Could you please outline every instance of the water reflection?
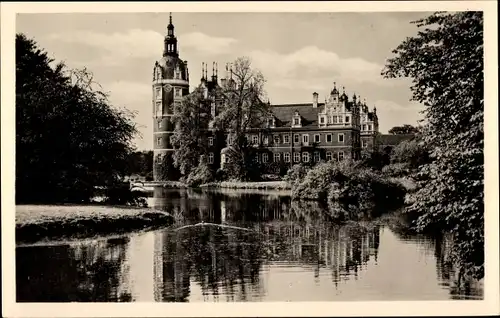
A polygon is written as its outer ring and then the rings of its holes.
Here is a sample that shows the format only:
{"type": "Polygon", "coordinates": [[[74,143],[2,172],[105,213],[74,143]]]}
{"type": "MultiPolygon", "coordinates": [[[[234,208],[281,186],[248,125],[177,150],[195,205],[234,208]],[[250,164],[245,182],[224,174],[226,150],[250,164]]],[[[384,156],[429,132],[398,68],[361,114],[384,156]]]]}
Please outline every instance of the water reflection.
{"type": "Polygon", "coordinates": [[[369,222],[338,226],[332,219],[332,214],[315,202],[296,202],[278,193],[239,193],[232,191],[209,192],[205,191],[156,189],[152,207],[173,213],[176,219],[175,228],[129,235],[120,239],[81,241],[65,245],[24,247],[17,248],[17,301],[104,301],[108,302],[131,301],[180,302],[213,301],[318,301],[341,300],[421,300],[482,297],[481,287],[471,285],[468,291],[457,290],[453,284],[453,272],[446,260],[446,241],[408,235],[389,225],[379,226],[369,222]],[[202,222],[233,226],[235,227],[202,226],[182,227],[202,222]]]}

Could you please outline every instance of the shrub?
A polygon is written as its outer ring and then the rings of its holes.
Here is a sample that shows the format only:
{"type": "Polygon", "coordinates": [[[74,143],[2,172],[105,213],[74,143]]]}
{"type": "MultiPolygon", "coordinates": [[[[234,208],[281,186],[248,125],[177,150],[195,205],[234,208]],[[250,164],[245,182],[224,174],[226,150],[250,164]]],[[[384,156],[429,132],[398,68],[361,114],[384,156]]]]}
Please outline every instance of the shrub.
{"type": "MultiPolygon", "coordinates": [[[[404,187],[387,179],[380,174],[370,169],[363,167],[361,163],[347,160],[337,163],[333,162],[321,163],[316,166],[307,172],[304,177],[295,179],[292,183],[292,197],[300,199],[319,200],[333,204],[337,207],[332,214],[339,218],[346,217],[352,218],[338,209],[339,205],[346,207],[346,211],[358,214],[370,212],[370,215],[379,214],[385,210],[402,204],[404,200],[405,191],[404,187]]],[[[289,175],[296,175],[304,172],[298,168],[289,175]]]]}
{"type": "Polygon", "coordinates": [[[398,163],[393,163],[383,167],[382,169],[382,173],[387,176],[396,177],[401,177],[409,175],[410,171],[410,164],[405,162],[402,162],[398,163]]]}
{"type": "Polygon", "coordinates": [[[291,167],[287,172],[283,180],[288,182],[292,184],[296,182],[298,182],[304,178],[309,169],[310,168],[300,164],[296,164],[291,167]]]}
{"type": "Polygon", "coordinates": [[[212,170],[205,161],[203,161],[199,163],[197,167],[190,172],[186,180],[187,185],[192,187],[196,187],[202,184],[210,182],[214,180],[214,175],[212,170]]]}

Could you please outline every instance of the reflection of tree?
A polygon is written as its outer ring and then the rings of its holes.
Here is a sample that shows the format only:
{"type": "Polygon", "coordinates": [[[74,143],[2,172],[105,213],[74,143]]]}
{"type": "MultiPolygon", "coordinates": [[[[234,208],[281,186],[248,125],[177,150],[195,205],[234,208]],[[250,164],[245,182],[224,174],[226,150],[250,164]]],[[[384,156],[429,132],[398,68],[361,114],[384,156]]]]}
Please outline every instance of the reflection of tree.
{"type": "Polygon", "coordinates": [[[18,301],[35,301],[39,302],[48,301],[66,302],[68,301],[93,302],[130,301],[132,296],[128,293],[118,293],[118,287],[120,283],[120,268],[124,260],[127,240],[94,241],[73,246],[67,245],[26,248],[18,248],[16,252],[17,262],[17,293],[18,301]]]}

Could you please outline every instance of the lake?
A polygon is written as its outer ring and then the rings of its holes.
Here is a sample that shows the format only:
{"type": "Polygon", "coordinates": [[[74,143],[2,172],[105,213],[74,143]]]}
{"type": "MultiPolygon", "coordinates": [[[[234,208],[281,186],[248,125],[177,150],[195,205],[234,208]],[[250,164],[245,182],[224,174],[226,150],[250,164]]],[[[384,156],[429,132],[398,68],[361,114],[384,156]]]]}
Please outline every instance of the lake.
{"type": "Polygon", "coordinates": [[[16,289],[18,302],[205,302],[290,301],[422,300],[483,299],[482,284],[470,283],[460,289],[456,288],[454,271],[447,263],[447,240],[409,234],[389,218],[340,224],[333,219],[329,210],[315,202],[293,202],[286,192],[268,191],[206,190],[202,191],[155,188],[154,196],[148,200],[151,208],[169,211],[175,218],[175,225],[158,230],[132,233],[126,235],[68,242],[54,242],[16,248],[16,289]]]}

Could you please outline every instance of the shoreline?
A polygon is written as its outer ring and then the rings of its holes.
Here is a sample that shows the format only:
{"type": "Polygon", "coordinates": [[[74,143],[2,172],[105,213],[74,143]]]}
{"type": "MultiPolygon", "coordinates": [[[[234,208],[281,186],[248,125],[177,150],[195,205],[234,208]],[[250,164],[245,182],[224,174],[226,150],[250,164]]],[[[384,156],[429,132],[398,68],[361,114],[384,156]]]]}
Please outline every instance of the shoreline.
{"type": "Polygon", "coordinates": [[[16,205],[16,229],[15,236],[16,244],[36,243],[42,241],[88,238],[103,235],[122,234],[135,231],[165,227],[173,224],[173,217],[166,212],[153,210],[146,208],[90,205],[62,205],[16,205]]]}

